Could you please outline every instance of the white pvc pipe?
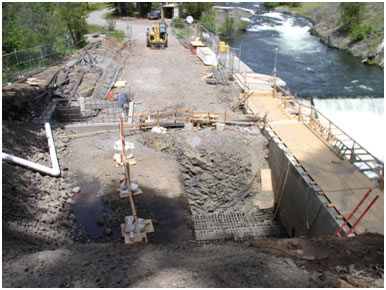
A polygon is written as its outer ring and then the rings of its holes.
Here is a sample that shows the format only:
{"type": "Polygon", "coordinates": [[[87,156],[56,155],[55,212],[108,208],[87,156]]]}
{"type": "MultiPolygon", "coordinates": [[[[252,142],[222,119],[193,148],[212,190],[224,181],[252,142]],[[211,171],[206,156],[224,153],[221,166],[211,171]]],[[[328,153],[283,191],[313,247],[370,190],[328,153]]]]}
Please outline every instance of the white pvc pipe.
{"type": "Polygon", "coordinates": [[[58,161],[52,135],[51,128],[49,123],[45,123],[45,128],[48,141],[49,150],[52,164],[52,168],[29,161],[6,153],[2,153],[2,159],[18,164],[37,171],[56,177],[60,176],[61,172],[60,170],[58,161]]]}

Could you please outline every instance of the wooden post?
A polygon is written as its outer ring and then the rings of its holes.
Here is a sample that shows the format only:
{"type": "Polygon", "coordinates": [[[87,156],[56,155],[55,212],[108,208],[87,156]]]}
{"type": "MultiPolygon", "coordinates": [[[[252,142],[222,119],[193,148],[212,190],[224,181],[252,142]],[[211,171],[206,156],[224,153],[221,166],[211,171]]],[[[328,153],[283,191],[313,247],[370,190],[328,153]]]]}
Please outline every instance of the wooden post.
{"type": "Polygon", "coordinates": [[[274,78],[274,86],[273,93],[273,97],[276,98],[276,75],[274,78]]]}
{"type": "Polygon", "coordinates": [[[331,121],[329,121],[328,136],[327,141],[329,142],[330,141],[332,137],[331,132],[331,121]]]}
{"type": "Polygon", "coordinates": [[[248,91],[247,90],[247,85],[246,76],[246,72],[244,72],[244,92],[248,91]]]}
{"type": "Polygon", "coordinates": [[[224,111],[224,127],[226,124],[226,111],[224,111]]]}
{"type": "Polygon", "coordinates": [[[353,143],[350,156],[350,161],[352,164],[355,160],[355,151],[354,153],[355,148],[354,150],[355,145],[355,141],[353,139],[353,143]]]}
{"type": "Polygon", "coordinates": [[[158,109],[157,114],[157,118],[158,116],[157,121],[157,125],[159,128],[160,124],[160,114],[158,109]]]}
{"type": "Polygon", "coordinates": [[[300,122],[303,120],[302,115],[302,110],[301,112],[302,105],[299,105],[298,120],[300,122]]]}

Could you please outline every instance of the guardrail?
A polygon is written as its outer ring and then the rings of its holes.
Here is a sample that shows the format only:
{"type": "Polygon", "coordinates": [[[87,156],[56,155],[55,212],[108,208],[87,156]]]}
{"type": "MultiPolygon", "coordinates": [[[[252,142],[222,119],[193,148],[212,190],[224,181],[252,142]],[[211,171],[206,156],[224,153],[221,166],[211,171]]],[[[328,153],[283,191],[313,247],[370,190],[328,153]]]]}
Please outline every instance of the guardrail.
{"type": "Polygon", "coordinates": [[[300,102],[295,98],[286,90],[276,84],[276,91],[274,91],[274,96],[282,101],[285,109],[290,108],[292,114],[296,115],[297,120],[302,122],[318,136],[337,156],[343,160],[347,160],[358,168],[360,172],[366,175],[371,181],[375,181],[381,190],[383,190],[384,182],[384,163],[372,154],[351,137],[321,112],[311,105],[306,105],[300,102]]]}

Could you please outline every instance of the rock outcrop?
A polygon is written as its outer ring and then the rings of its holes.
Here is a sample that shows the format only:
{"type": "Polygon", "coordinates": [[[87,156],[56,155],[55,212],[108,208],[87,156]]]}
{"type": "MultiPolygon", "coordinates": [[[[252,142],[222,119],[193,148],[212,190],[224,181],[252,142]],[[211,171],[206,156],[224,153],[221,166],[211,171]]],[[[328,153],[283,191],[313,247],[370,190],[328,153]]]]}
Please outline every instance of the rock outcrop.
{"type": "Polygon", "coordinates": [[[355,56],[360,57],[363,63],[368,63],[377,64],[382,67],[384,66],[384,44],[383,40],[384,34],[383,27],[383,17],[384,3],[365,3],[366,19],[370,19],[366,23],[372,24],[374,28],[373,32],[362,40],[360,41],[355,41],[352,36],[342,29],[342,24],[339,24],[339,20],[341,16],[339,7],[340,3],[326,3],[326,4],[311,10],[304,13],[303,16],[308,19],[314,24],[311,29],[311,33],[318,36],[322,42],[331,47],[347,50],[355,56]],[[382,11],[382,15],[378,14],[382,11]],[[382,19],[377,19],[381,17],[382,19]]]}

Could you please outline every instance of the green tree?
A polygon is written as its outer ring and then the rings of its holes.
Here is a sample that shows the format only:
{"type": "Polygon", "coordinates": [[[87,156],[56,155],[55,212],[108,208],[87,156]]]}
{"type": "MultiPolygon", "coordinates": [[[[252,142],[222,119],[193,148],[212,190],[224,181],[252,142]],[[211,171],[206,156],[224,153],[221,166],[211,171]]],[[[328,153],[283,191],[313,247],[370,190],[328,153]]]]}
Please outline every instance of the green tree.
{"type": "Polygon", "coordinates": [[[61,38],[65,35],[66,31],[57,21],[58,15],[54,3],[49,3],[15,2],[8,3],[2,3],[2,37],[3,52],[9,52],[15,49],[19,50],[44,44],[52,43],[54,39],[61,38]]]}
{"type": "Polygon", "coordinates": [[[235,20],[232,16],[228,15],[229,16],[226,16],[224,24],[219,28],[219,32],[221,33],[223,37],[228,38],[232,36],[235,30],[235,20]]]}
{"type": "Polygon", "coordinates": [[[361,25],[364,17],[364,12],[365,8],[364,3],[352,2],[340,3],[341,17],[338,21],[343,24],[343,29],[347,32],[351,34],[355,41],[359,41],[364,39],[365,37],[373,32],[374,28],[372,25],[361,25]]]}
{"type": "Polygon", "coordinates": [[[355,29],[355,27],[359,25],[363,16],[364,12],[364,3],[354,2],[346,2],[340,4],[341,16],[340,20],[341,19],[343,26],[343,27],[346,31],[351,32],[355,29]]]}
{"type": "Polygon", "coordinates": [[[246,31],[248,27],[248,25],[249,25],[247,21],[240,20],[237,25],[239,31],[246,31]]]}
{"type": "Polygon", "coordinates": [[[67,29],[74,43],[77,47],[81,47],[84,43],[83,35],[87,33],[87,25],[86,21],[87,13],[87,8],[86,3],[82,2],[59,2],[55,3],[57,8],[60,19],[67,29]]]}
{"type": "Polygon", "coordinates": [[[200,24],[206,28],[209,31],[213,33],[217,32],[216,31],[216,10],[212,8],[203,12],[200,19],[200,24]]]}
{"type": "Polygon", "coordinates": [[[281,3],[279,2],[264,2],[264,6],[268,8],[272,8],[280,6],[281,3]]]}
{"type": "Polygon", "coordinates": [[[184,2],[183,4],[183,8],[187,10],[187,14],[191,16],[195,19],[199,20],[204,12],[209,12],[214,4],[207,2],[184,2]]]}

